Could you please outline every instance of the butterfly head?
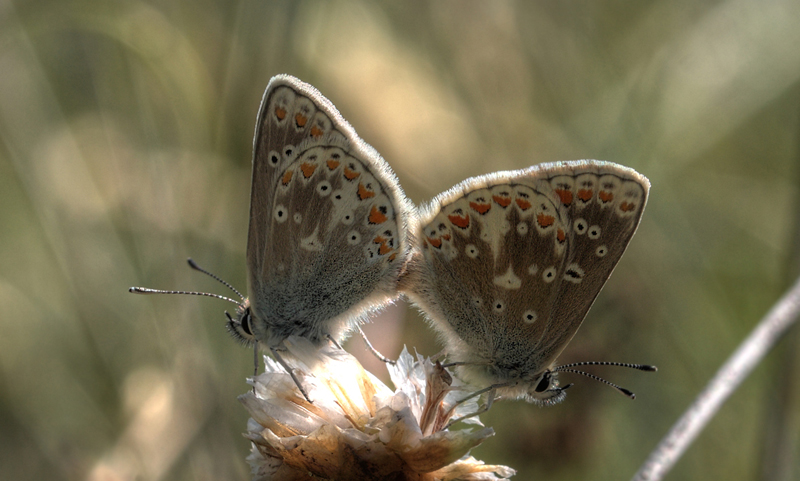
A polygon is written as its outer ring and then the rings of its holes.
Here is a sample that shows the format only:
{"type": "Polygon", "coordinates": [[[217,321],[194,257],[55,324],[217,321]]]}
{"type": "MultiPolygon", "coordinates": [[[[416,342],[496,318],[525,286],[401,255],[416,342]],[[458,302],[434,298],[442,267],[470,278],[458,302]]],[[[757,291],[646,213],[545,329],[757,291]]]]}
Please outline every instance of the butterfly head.
{"type": "Polygon", "coordinates": [[[249,300],[245,298],[237,308],[235,317],[225,313],[228,319],[227,328],[233,337],[244,345],[249,346],[256,341],[253,324],[254,320],[249,300]]]}
{"type": "Polygon", "coordinates": [[[557,372],[547,369],[532,382],[526,386],[527,390],[524,394],[525,400],[541,406],[549,406],[559,403],[565,399],[566,395],[566,391],[572,384],[561,387],[559,385],[557,372]]]}

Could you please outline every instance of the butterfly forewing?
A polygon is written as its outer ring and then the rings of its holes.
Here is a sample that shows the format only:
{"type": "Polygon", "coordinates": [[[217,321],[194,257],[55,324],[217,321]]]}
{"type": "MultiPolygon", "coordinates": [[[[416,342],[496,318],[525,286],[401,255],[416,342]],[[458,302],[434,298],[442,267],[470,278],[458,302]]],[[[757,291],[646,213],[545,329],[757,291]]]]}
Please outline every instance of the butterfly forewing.
{"type": "Polygon", "coordinates": [[[393,297],[397,276],[408,252],[406,226],[409,209],[394,175],[381,157],[360,139],[331,103],[311,86],[291,77],[279,75],[270,82],[261,105],[254,144],[253,177],[248,252],[250,300],[255,317],[263,322],[261,337],[283,338],[290,333],[315,338],[329,334],[338,340],[351,316],[393,297]]]}
{"type": "Polygon", "coordinates": [[[489,365],[499,378],[491,382],[533,377],[549,366],[576,332],[583,318],[625,249],[639,222],[649,186],[645,178],[631,170],[614,164],[592,161],[580,161],[543,165],[520,171],[506,172],[470,179],[437,197],[422,216],[418,237],[419,251],[410,267],[406,290],[428,314],[437,329],[442,332],[452,359],[478,365],[489,365]]]}

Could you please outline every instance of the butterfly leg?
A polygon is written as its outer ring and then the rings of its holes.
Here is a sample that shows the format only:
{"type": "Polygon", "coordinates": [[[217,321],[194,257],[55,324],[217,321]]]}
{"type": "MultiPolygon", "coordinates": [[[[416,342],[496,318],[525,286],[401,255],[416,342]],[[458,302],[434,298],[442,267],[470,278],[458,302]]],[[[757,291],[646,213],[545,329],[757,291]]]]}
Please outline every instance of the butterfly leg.
{"type": "Polygon", "coordinates": [[[363,339],[366,345],[375,357],[384,362],[392,365],[396,365],[396,361],[390,359],[384,356],[378,351],[376,350],[368,339],[366,335],[363,331],[359,325],[358,327],[358,331],[363,339]]]}
{"type": "Polygon", "coordinates": [[[313,404],[305,390],[295,375],[293,371],[279,354],[278,349],[274,347],[270,347],[270,350],[276,360],[287,372],[291,377],[294,382],[304,397],[308,402],[313,404]]]}
{"type": "Polygon", "coordinates": [[[333,343],[339,350],[343,350],[343,348],[341,346],[330,334],[326,334],[327,339],[333,343]]]}
{"type": "MultiPolygon", "coordinates": [[[[254,376],[253,374],[254,380],[258,375],[258,342],[257,340],[253,343],[254,345],[254,349],[253,347],[254,355],[254,376]]],[[[255,384],[254,382],[253,389],[253,394],[255,394],[255,384]]]]}
{"type": "Polygon", "coordinates": [[[448,429],[453,425],[468,418],[474,417],[484,413],[490,409],[494,401],[496,394],[496,389],[499,387],[504,387],[508,385],[506,382],[502,384],[496,384],[478,391],[458,401],[454,407],[474,397],[479,396],[485,392],[489,392],[487,403],[480,407],[477,411],[460,417],[450,421],[445,427],[444,430],[448,429]]]}

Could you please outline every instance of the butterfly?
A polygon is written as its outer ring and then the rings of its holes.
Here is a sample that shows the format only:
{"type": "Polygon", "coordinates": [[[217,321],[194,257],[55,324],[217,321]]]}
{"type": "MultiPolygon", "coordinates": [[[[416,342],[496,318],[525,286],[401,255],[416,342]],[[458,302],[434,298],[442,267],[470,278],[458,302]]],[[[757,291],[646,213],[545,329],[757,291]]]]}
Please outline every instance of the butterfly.
{"type": "MultiPolygon", "coordinates": [[[[241,302],[212,294],[190,293],[218,297],[238,304],[236,317],[228,315],[228,330],[243,343],[266,346],[291,375],[301,392],[307,394],[279,353],[283,342],[291,336],[300,336],[317,345],[330,341],[337,344],[369,314],[398,296],[396,285],[410,254],[410,244],[407,226],[414,208],[401,189],[394,173],[378,152],[362,140],[329,100],[314,87],[288,75],[278,75],[271,79],[263,96],[257,117],[253,147],[251,199],[247,248],[248,287],[249,297],[245,298],[229,284],[199,267],[190,259],[190,265],[224,283],[242,298],[241,302]]],[[[142,288],[130,288],[135,293],[187,293],[182,291],[164,291],[142,288]]]]}
{"type": "Polygon", "coordinates": [[[339,342],[360,318],[395,298],[397,280],[411,250],[406,225],[413,209],[390,167],[376,151],[362,140],[329,100],[314,87],[288,75],[278,75],[269,82],[258,112],[253,151],[251,200],[247,253],[249,297],[229,323],[230,332],[245,342],[257,341],[273,349],[291,335],[305,337],[317,343],[330,339],[339,342]]]}
{"type": "MultiPolygon", "coordinates": [[[[646,203],[650,185],[648,179],[629,168],[607,162],[590,160],[544,164],[521,170],[497,173],[468,179],[434,198],[422,211],[414,232],[414,253],[400,288],[424,313],[445,344],[448,358],[468,384],[488,387],[478,392],[491,391],[489,403],[496,396],[544,404],[558,403],[566,394],[558,382],[559,367],[554,363],[573,336],[634,235],[646,203]]],[[[630,365],[643,370],[655,370],[649,366],[630,365]]]]}

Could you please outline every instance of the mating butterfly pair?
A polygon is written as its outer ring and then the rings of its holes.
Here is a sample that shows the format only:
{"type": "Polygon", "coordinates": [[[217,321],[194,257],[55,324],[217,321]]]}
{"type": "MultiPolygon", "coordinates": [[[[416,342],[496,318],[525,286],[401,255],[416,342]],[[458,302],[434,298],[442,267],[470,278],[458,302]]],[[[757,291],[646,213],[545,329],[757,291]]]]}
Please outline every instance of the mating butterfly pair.
{"type": "Polygon", "coordinates": [[[242,340],[261,342],[273,350],[290,335],[299,335],[318,343],[340,340],[367,315],[404,293],[422,309],[445,343],[448,359],[458,364],[460,373],[472,384],[489,386],[502,396],[546,403],[560,400],[564,394],[557,381],[553,363],[574,334],[626,248],[639,223],[648,196],[649,180],[631,169],[611,163],[595,161],[560,162],[468,179],[440,195],[420,211],[407,199],[390,167],[372,147],[365,143],[331,103],[312,86],[286,74],[272,78],[261,102],[255,133],[247,259],[250,295],[228,327],[242,340]]]}

